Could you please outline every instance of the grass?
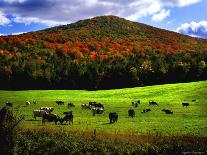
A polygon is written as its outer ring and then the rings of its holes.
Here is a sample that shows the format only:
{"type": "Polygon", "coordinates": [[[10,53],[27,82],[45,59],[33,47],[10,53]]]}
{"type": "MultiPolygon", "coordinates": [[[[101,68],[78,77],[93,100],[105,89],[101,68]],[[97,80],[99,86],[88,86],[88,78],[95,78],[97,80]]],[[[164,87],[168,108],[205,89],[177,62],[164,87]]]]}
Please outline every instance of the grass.
{"type": "Polygon", "coordinates": [[[44,106],[54,107],[54,113],[63,117],[62,112],[72,110],[74,114],[74,125],[56,125],[53,123],[47,123],[46,127],[50,128],[67,130],[90,131],[96,130],[98,132],[104,132],[113,134],[144,135],[150,134],[151,135],[176,136],[188,136],[207,137],[207,81],[202,81],[198,82],[173,84],[160,85],[134,88],[129,88],[109,90],[90,91],[80,90],[38,90],[16,91],[8,91],[0,90],[0,108],[4,106],[7,100],[13,103],[13,109],[20,114],[25,115],[25,119],[21,125],[24,128],[42,128],[41,117],[34,121],[32,111],[41,107],[44,106]],[[95,101],[103,103],[105,108],[105,114],[93,116],[91,110],[82,110],[80,105],[90,101],[95,101]],[[133,108],[130,103],[134,100],[141,100],[141,104],[138,108],[134,108],[136,114],[135,118],[129,118],[127,113],[128,109],[133,108]],[[111,111],[116,111],[119,115],[119,119],[117,123],[109,124],[108,115],[111,111]],[[173,111],[173,115],[167,115],[161,111],[163,109],[169,109],[173,111]],[[155,100],[160,106],[149,106],[149,100],[155,100]],[[30,106],[26,106],[24,102],[29,101],[36,100],[37,104],[31,104],[30,106]],[[67,102],[71,102],[75,104],[75,108],[67,109],[67,102]],[[148,107],[153,111],[141,115],[142,110],[148,107]],[[63,100],[66,105],[58,105],[54,102],[58,100],[63,100]],[[181,103],[185,101],[189,103],[190,107],[182,107],[181,103]],[[196,98],[195,102],[191,101],[196,98]]]}

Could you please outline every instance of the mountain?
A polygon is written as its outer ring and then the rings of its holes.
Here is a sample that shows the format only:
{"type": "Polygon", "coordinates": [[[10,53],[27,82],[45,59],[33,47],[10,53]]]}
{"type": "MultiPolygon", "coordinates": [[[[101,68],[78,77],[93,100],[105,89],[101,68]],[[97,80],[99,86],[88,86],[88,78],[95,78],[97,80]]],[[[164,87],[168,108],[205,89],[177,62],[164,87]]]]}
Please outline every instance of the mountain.
{"type": "Polygon", "coordinates": [[[195,38],[169,31],[160,29],[143,24],[130,21],[114,16],[102,16],[84,20],[70,24],[51,28],[35,32],[32,32],[14,36],[0,36],[0,56],[1,60],[0,65],[0,79],[4,84],[3,88],[16,89],[94,89],[99,89],[118,88],[145,85],[161,83],[165,83],[200,80],[206,78],[207,46],[207,40],[195,38]]]}

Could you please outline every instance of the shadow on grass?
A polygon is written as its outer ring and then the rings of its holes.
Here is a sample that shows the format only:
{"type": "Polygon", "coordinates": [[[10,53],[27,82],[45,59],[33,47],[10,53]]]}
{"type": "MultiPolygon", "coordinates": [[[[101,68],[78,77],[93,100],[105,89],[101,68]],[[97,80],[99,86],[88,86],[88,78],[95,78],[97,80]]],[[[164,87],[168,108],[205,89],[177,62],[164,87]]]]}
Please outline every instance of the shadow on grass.
{"type": "Polygon", "coordinates": [[[104,123],[101,125],[107,125],[112,124],[114,123],[104,123]]]}
{"type": "Polygon", "coordinates": [[[24,121],[41,121],[41,120],[29,119],[27,120],[24,121]]]}

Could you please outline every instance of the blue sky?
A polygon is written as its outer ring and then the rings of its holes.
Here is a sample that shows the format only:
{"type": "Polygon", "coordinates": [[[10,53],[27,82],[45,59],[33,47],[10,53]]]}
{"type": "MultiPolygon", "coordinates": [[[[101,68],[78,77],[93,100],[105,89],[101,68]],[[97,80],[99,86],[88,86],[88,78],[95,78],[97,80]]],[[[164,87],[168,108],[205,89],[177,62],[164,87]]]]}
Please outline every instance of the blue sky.
{"type": "Polygon", "coordinates": [[[207,0],[0,0],[0,35],[17,34],[43,29],[54,26],[61,25],[96,16],[107,15],[114,15],[118,16],[134,21],[140,22],[157,27],[170,30],[189,35],[196,37],[207,38],[207,0]]]}

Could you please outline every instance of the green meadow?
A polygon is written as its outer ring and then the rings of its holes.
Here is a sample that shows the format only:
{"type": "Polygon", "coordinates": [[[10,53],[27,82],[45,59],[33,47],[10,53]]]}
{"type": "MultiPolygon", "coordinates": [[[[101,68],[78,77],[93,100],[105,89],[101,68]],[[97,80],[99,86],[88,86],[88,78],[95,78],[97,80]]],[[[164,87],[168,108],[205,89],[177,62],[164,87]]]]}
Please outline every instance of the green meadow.
{"type": "Polygon", "coordinates": [[[81,131],[92,131],[103,132],[113,134],[131,134],[144,135],[149,134],[153,135],[174,136],[190,136],[207,137],[207,81],[202,81],[198,82],[184,83],[159,85],[133,88],[131,88],[108,90],[88,91],[84,90],[37,90],[15,91],[8,91],[0,90],[0,109],[4,106],[7,101],[13,103],[12,109],[19,115],[24,115],[25,119],[21,122],[21,126],[27,128],[43,128],[41,118],[34,120],[32,111],[41,107],[52,107],[55,109],[52,113],[57,114],[61,117],[64,117],[63,112],[72,110],[74,115],[74,123],[70,125],[57,125],[53,122],[47,123],[43,126],[47,128],[81,131]],[[81,104],[89,102],[90,101],[101,102],[105,108],[104,114],[93,116],[90,110],[81,110],[81,104]],[[109,124],[108,114],[111,112],[117,112],[119,116],[117,123],[109,124]],[[128,115],[128,111],[131,107],[135,110],[135,117],[131,119],[128,115]],[[141,100],[141,104],[136,108],[131,105],[131,101],[141,100]],[[160,110],[167,109],[174,111],[172,115],[166,114],[160,110]],[[33,101],[35,99],[38,103],[26,106],[26,101],[33,101]],[[158,106],[149,105],[149,100],[155,100],[158,104],[158,106]],[[142,114],[141,111],[145,108],[151,108],[150,112],[142,114]],[[57,105],[54,101],[61,100],[66,103],[63,105],[57,105]],[[75,107],[69,109],[66,105],[70,102],[74,103],[75,107]],[[182,107],[182,102],[187,102],[191,105],[187,107],[182,107]]]}

